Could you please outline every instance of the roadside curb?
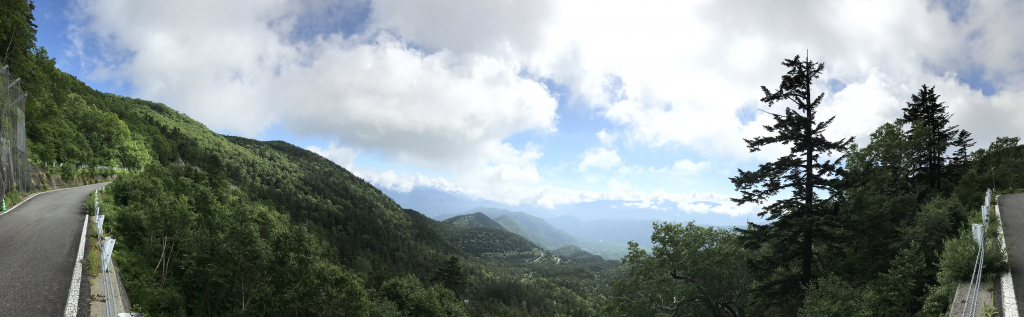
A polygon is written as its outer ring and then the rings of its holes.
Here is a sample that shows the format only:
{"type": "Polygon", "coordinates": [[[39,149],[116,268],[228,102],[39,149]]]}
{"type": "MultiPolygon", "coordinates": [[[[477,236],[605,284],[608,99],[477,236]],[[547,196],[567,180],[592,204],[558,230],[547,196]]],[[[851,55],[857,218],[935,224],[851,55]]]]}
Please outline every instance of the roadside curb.
{"type": "Polygon", "coordinates": [[[79,302],[80,292],[82,287],[81,280],[83,273],[82,260],[84,257],[84,251],[87,238],[86,237],[90,215],[86,215],[83,226],[81,237],[70,287],[64,315],[66,317],[74,317],[78,315],[79,302]]]}
{"type": "MultiPolygon", "coordinates": [[[[1001,275],[1000,280],[1002,308],[1002,316],[1009,317],[1019,317],[1018,306],[1016,300],[1011,273],[1009,271],[1001,275]]],[[[1006,255],[1006,244],[1003,232],[1003,219],[1000,212],[999,204],[996,203],[994,207],[996,215],[999,217],[1000,225],[998,229],[1001,245],[1002,252],[1006,255]]],[[[999,196],[996,196],[996,202],[998,201],[999,196]]]]}

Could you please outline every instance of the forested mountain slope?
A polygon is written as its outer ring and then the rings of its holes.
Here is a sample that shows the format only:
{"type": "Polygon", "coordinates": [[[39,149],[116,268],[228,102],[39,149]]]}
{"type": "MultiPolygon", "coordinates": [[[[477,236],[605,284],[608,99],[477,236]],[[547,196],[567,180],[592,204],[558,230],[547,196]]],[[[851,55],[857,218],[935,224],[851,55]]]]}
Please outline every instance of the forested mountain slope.
{"type": "Polygon", "coordinates": [[[571,235],[560,229],[555,228],[542,219],[523,212],[519,212],[502,209],[477,207],[469,211],[471,213],[482,213],[487,215],[499,223],[506,229],[529,239],[540,246],[550,249],[558,248],[563,246],[575,244],[576,240],[571,235]]]}
{"type": "Polygon", "coordinates": [[[472,213],[472,214],[456,216],[447,219],[442,222],[453,225],[467,227],[479,226],[501,228],[503,226],[483,213],[472,213]]]}

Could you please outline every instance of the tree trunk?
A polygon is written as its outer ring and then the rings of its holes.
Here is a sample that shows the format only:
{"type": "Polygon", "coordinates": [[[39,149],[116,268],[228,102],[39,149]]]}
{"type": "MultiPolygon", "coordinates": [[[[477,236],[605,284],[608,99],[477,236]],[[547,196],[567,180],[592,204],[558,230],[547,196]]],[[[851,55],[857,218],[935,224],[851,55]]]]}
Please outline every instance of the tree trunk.
{"type": "MultiPolygon", "coordinates": [[[[814,163],[813,148],[814,117],[810,89],[810,79],[806,83],[806,107],[805,112],[807,120],[807,126],[805,129],[805,145],[807,148],[805,166],[805,192],[804,205],[805,211],[803,216],[805,221],[804,236],[802,250],[803,261],[801,283],[805,287],[809,286],[811,279],[811,274],[813,258],[812,230],[814,225],[811,221],[813,220],[813,194],[814,186],[813,182],[814,178],[813,163],[814,163]]],[[[807,65],[808,69],[814,65],[807,65]]]]}
{"type": "Polygon", "coordinates": [[[809,286],[812,278],[812,273],[811,275],[813,261],[812,240],[812,228],[808,228],[804,231],[803,252],[803,258],[802,273],[801,284],[806,287],[809,286]]]}

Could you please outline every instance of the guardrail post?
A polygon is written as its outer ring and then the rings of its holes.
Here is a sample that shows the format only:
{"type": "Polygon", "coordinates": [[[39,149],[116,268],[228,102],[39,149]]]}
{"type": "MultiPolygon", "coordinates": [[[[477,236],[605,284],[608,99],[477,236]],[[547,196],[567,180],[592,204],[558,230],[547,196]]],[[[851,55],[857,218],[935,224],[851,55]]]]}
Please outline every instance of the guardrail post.
{"type": "Polygon", "coordinates": [[[990,209],[989,205],[984,205],[986,206],[982,206],[982,218],[985,229],[987,229],[989,222],[989,209],[990,209]]]}
{"type": "Polygon", "coordinates": [[[98,216],[96,224],[98,239],[102,244],[103,238],[103,230],[102,228],[104,219],[104,215],[99,215],[101,216],[98,216]]]}
{"type": "Polygon", "coordinates": [[[107,312],[107,316],[111,316],[112,308],[116,309],[116,306],[112,306],[111,302],[114,294],[114,290],[109,273],[109,263],[116,240],[115,238],[108,237],[104,237],[102,241],[101,253],[102,271],[104,277],[105,299],[104,299],[107,312]]]}

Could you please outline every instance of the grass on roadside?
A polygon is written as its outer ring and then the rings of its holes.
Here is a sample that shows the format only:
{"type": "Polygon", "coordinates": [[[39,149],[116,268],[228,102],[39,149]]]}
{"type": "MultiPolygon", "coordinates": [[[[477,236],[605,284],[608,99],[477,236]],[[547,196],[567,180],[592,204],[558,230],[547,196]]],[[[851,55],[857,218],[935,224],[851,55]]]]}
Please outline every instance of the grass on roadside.
{"type": "Polygon", "coordinates": [[[8,209],[20,202],[24,195],[16,189],[12,189],[14,190],[9,191],[4,198],[4,203],[6,204],[8,209]]]}
{"type": "MultiPolygon", "coordinates": [[[[95,276],[100,273],[101,265],[99,250],[96,246],[98,241],[96,235],[95,223],[88,226],[89,230],[87,235],[88,241],[88,266],[87,271],[90,276],[95,276]]],[[[90,281],[91,284],[91,278],[90,281]]]]}

